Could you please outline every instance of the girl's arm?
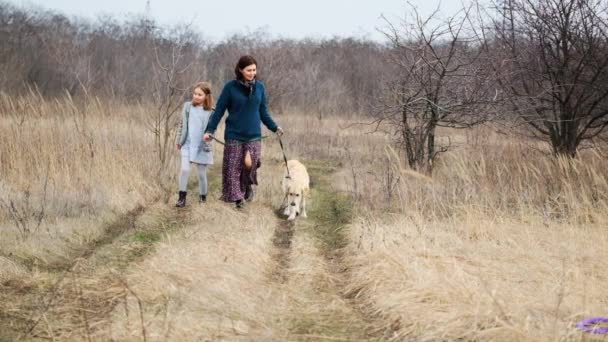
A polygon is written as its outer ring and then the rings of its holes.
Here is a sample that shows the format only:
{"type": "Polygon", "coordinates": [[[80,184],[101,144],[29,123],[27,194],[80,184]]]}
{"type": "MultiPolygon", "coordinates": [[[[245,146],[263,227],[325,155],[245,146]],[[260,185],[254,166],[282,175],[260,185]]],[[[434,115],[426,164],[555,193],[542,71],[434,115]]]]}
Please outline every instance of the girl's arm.
{"type": "Polygon", "coordinates": [[[176,131],[176,137],[175,144],[177,145],[178,149],[181,148],[181,137],[183,129],[184,121],[186,110],[188,104],[186,102],[183,107],[182,112],[181,118],[182,119],[178,120],[176,131]]]}
{"type": "Polygon", "coordinates": [[[217,128],[217,127],[225,112],[228,107],[229,102],[230,98],[230,93],[229,84],[231,83],[226,83],[216,104],[215,110],[212,114],[210,118],[207,126],[204,133],[210,133],[212,136],[217,128]]]}

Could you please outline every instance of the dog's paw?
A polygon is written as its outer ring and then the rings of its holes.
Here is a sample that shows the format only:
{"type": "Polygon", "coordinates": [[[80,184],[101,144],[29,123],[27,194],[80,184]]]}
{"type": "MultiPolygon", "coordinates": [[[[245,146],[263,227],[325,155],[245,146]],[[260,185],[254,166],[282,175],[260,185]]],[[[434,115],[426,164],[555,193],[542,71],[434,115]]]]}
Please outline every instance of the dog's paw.
{"type": "Polygon", "coordinates": [[[295,220],[296,216],[297,215],[293,214],[291,215],[286,219],[290,221],[291,221],[295,220]]]}
{"type": "Polygon", "coordinates": [[[307,213],[306,212],[302,212],[301,217],[303,218],[307,218],[307,213]]]}

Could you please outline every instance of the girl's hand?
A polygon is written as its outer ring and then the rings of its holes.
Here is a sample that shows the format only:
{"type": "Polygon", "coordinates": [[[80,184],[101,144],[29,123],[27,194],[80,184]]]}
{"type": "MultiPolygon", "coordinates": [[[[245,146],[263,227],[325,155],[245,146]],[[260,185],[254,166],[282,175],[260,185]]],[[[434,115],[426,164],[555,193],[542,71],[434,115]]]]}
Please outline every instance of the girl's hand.
{"type": "Polygon", "coordinates": [[[212,140],[213,139],[213,135],[209,133],[205,133],[203,137],[203,140],[206,142],[208,142],[212,140]]]}
{"type": "Polygon", "coordinates": [[[281,127],[277,127],[276,135],[277,134],[280,136],[282,136],[284,133],[283,129],[281,127]]]}
{"type": "Polygon", "coordinates": [[[176,146],[178,151],[181,150],[181,145],[180,144],[176,144],[176,146]]]}

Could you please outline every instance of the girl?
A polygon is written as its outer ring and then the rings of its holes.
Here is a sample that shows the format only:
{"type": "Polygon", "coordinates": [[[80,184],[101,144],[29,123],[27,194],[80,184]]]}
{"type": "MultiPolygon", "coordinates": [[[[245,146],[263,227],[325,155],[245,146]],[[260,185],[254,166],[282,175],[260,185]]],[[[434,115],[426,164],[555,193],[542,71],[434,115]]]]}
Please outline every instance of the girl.
{"type": "Polygon", "coordinates": [[[210,141],[225,111],[229,112],[226,122],[225,133],[225,143],[223,163],[223,174],[222,200],[235,203],[238,209],[243,207],[243,200],[253,200],[253,194],[252,185],[257,185],[256,169],[260,167],[261,145],[261,122],[269,129],[281,135],[283,131],[273,120],[267,108],[267,102],[264,84],[256,79],[257,63],[252,56],[243,56],[239,60],[235,68],[236,79],[226,83],[217,102],[216,109],[209,121],[204,137],[205,141],[210,141]]]}
{"type": "Polygon", "coordinates": [[[181,151],[181,168],[179,178],[179,198],[175,207],[184,207],[186,203],[187,187],[191,164],[196,164],[199,178],[199,203],[206,202],[208,190],[207,175],[207,167],[213,163],[213,155],[211,142],[203,141],[203,133],[208,123],[211,114],[213,103],[213,98],[211,94],[211,88],[209,84],[205,82],[201,82],[194,85],[192,100],[185,103],[182,112],[182,119],[179,124],[176,137],[176,148],[181,151]]]}

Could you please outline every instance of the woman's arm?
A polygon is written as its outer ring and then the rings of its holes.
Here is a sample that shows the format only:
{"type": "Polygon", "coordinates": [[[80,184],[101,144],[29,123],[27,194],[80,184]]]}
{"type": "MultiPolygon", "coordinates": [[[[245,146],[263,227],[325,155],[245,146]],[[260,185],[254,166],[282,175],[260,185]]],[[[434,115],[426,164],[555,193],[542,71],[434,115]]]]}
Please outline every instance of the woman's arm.
{"type": "Polygon", "coordinates": [[[230,91],[229,87],[230,83],[226,83],[224,87],[216,104],[215,110],[212,114],[210,118],[207,126],[204,133],[210,133],[212,136],[217,128],[217,127],[225,112],[228,107],[230,100],[230,91]]]}
{"type": "Polygon", "coordinates": [[[278,125],[275,122],[268,111],[267,100],[265,92],[265,88],[262,83],[262,97],[260,107],[260,116],[261,120],[266,127],[273,132],[277,132],[278,125]]]}

